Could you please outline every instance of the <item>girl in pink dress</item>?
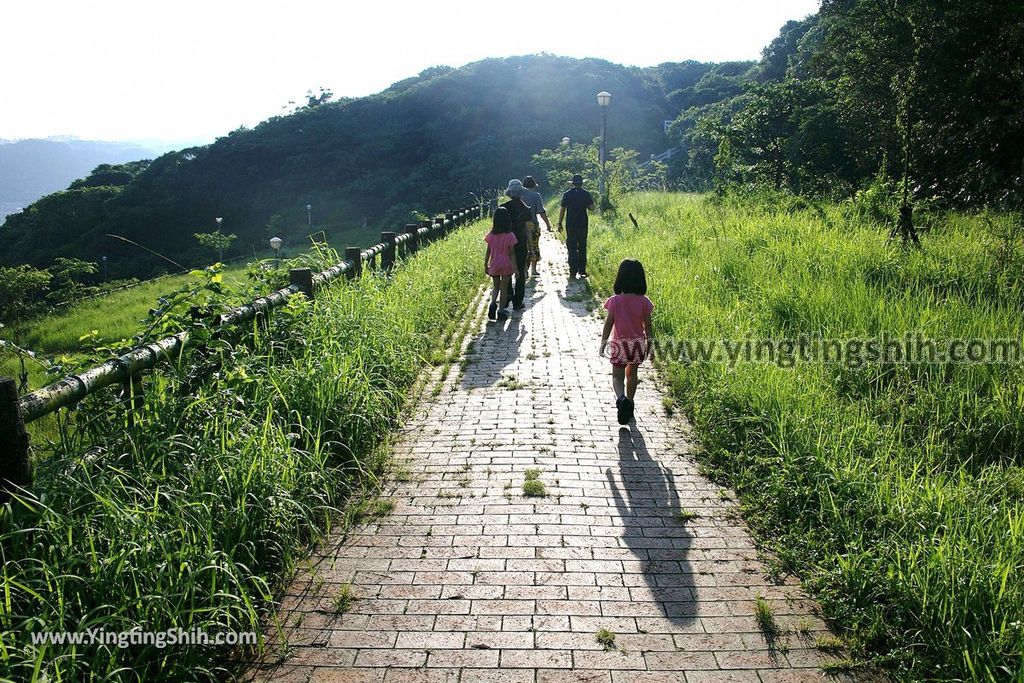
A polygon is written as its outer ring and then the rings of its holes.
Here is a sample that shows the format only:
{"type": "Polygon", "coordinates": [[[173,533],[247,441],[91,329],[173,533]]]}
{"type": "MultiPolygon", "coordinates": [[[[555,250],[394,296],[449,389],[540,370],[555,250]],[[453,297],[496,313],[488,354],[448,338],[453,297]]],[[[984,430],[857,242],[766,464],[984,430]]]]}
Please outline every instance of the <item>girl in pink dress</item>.
{"type": "Polygon", "coordinates": [[[646,297],[647,287],[644,268],[639,261],[627,259],[621,262],[613,287],[615,295],[609,298],[604,305],[607,315],[602,337],[600,352],[603,356],[607,347],[610,351],[609,355],[612,366],[612,383],[616,398],[618,423],[625,426],[632,419],[634,410],[634,398],[638,381],[638,367],[648,355],[653,337],[651,318],[653,303],[646,297]]]}
{"type": "Polygon", "coordinates": [[[491,302],[488,311],[488,320],[506,319],[510,315],[505,309],[508,299],[508,292],[512,274],[516,271],[514,248],[518,241],[512,230],[512,219],[507,209],[498,206],[493,217],[492,230],[484,237],[487,245],[484,261],[485,273],[492,278],[491,302]]]}

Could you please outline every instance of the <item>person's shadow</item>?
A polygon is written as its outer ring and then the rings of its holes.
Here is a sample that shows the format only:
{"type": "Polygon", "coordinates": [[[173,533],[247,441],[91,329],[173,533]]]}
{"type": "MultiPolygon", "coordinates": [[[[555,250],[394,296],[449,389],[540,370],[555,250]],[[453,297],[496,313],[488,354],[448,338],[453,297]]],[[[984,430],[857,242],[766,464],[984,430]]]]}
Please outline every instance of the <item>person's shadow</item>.
{"type": "Polygon", "coordinates": [[[526,333],[520,314],[508,320],[493,322],[487,322],[484,328],[470,343],[465,355],[465,366],[461,379],[461,388],[466,390],[493,386],[503,379],[507,368],[512,365],[521,352],[521,346],[526,333]]]}
{"type": "Polygon", "coordinates": [[[588,317],[595,305],[595,296],[587,280],[566,277],[564,288],[558,294],[560,303],[572,313],[579,317],[588,317]]]}
{"type": "Polygon", "coordinates": [[[694,536],[686,527],[686,518],[681,509],[673,473],[651,457],[641,431],[637,428],[621,427],[618,440],[620,490],[612,469],[608,467],[606,474],[624,529],[624,541],[642,563],[644,579],[665,617],[678,626],[687,626],[697,618],[698,594],[687,557],[694,536]]]}

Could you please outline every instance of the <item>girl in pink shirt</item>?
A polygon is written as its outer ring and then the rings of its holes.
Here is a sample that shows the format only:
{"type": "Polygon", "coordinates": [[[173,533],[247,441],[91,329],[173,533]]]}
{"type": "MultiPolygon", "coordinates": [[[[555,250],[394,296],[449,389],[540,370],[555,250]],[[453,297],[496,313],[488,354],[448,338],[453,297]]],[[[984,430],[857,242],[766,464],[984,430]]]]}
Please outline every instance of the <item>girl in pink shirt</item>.
{"type": "Polygon", "coordinates": [[[505,309],[508,299],[508,292],[512,274],[516,271],[514,248],[518,240],[512,230],[512,220],[508,210],[503,207],[498,207],[493,215],[492,230],[484,237],[487,245],[484,261],[485,273],[492,277],[492,286],[491,301],[488,311],[488,320],[505,319],[509,314],[505,309]],[[499,309],[499,294],[500,296],[500,312],[499,309]]]}
{"type": "Polygon", "coordinates": [[[625,259],[620,264],[613,288],[615,294],[604,303],[607,315],[602,337],[600,353],[604,355],[605,349],[610,346],[610,360],[612,364],[612,384],[615,392],[618,422],[625,426],[633,418],[634,400],[638,379],[638,367],[648,355],[653,337],[651,318],[653,303],[646,297],[647,287],[644,268],[638,260],[625,259]]]}

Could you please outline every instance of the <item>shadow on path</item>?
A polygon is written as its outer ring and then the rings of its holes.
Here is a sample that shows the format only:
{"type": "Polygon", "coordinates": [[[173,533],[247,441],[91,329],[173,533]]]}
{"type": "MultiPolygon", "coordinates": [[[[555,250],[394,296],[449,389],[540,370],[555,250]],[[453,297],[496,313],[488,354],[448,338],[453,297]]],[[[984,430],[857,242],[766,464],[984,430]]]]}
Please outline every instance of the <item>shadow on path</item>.
{"type": "Polygon", "coordinates": [[[594,305],[600,305],[587,279],[580,279],[570,278],[566,275],[564,286],[557,291],[559,301],[569,312],[578,317],[586,317],[590,315],[594,305]]]}
{"type": "Polygon", "coordinates": [[[605,471],[624,528],[623,540],[641,562],[645,581],[665,617],[677,626],[687,626],[697,618],[697,591],[687,557],[693,536],[680,517],[681,508],[673,474],[651,457],[641,430],[634,428],[621,427],[618,435],[619,473],[621,488],[611,467],[605,471]]]}
{"type": "Polygon", "coordinates": [[[520,353],[522,343],[526,333],[522,318],[522,312],[518,312],[515,317],[504,321],[486,322],[484,329],[472,340],[465,353],[465,368],[460,381],[461,388],[465,390],[490,387],[501,381],[507,368],[514,363],[520,353]]]}

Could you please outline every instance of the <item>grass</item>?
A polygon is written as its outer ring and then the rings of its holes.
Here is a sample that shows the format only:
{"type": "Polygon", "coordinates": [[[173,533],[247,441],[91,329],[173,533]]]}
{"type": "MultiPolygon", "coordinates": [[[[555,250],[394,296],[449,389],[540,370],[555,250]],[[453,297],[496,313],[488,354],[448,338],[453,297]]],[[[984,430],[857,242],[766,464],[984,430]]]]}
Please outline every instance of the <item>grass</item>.
{"type": "Polygon", "coordinates": [[[596,640],[606,651],[609,651],[615,649],[615,644],[616,634],[608,629],[602,628],[595,634],[596,640]]]}
{"type": "MultiPolygon", "coordinates": [[[[194,279],[187,274],[167,276],[149,281],[135,287],[85,301],[66,310],[10,329],[10,338],[24,348],[47,354],[71,353],[83,350],[82,337],[93,337],[97,340],[113,343],[132,336],[150,309],[158,308],[158,298],[184,286],[194,279]]],[[[225,267],[223,272],[226,285],[238,285],[245,281],[246,265],[225,267]]]]}
{"type": "MultiPolygon", "coordinates": [[[[729,363],[678,358],[658,359],[678,410],[687,413],[702,444],[701,465],[737,493],[752,529],[810,586],[855,652],[883,658],[894,680],[947,679],[990,681],[1024,679],[1024,445],[1024,373],[1020,365],[917,364],[729,363]]],[[[809,335],[835,339],[893,337],[916,331],[933,338],[1021,339],[1024,284],[1019,222],[1007,214],[921,214],[930,227],[921,250],[904,250],[850,204],[818,206],[783,200],[755,202],[695,195],[641,194],[624,199],[617,211],[591,225],[590,272],[594,288],[607,295],[621,258],[638,258],[646,267],[656,335],[662,339],[778,339],[809,335]],[[624,218],[627,211],[641,218],[639,232],[624,218]]]]}
{"type": "Polygon", "coordinates": [[[545,485],[540,479],[541,470],[534,468],[528,468],[524,474],[524,481],[522,485],[523,494],[528,497],[546,497],[548,494],[545,485]]]}
{"type": "Polygon", "coordinates": [[[108,648],[96,646],[44,646],[32,643],[31,634],[46,631],[199,629],[211,634],[228,630],[261,632],[276,596],[308,549],[332,525],[346,522],[342,511],[349,500],[363,500],[353,515],[364,519],[388,513],[390,503],[372,501],[387,465],[383,443],[404,408],[411,387],[442,340],[436,332],[452,319],[461,317],[479,287],[481,223],[430,246],[388,278],[371,275],[324,289],[314,301],[298,301],[275,312],[267,329],[257,326],[230,336],[182,366],[147,375],[145,403],[132,423],[107,391],[99,393],[68,414],[70,428],[50,452],[36,452],[35,498],[0,507],[0,552],[2,556],[0,627],[0,680],[222,680],[233,676],[228,648],[198,646],[108,648]]]}
{"type": "Polygon", "coordinates": [[[357,599],[350,584],[346,583],[341,585],[336,596],[334,598],[332,603],[336,613],[343,614],[349,610],[353,602],[357,599]]]}
{"type": "Polygon", "coordinates": [[[509,374],[504,376],[496,385],[507,390],[512,391],[520,390],[526,386],[515,374],[509,374]]]}
{"type": "Polygon", "coordinates": [[[770,642],[781,632],[775,619],[774,612],[771,606],[763,596],[757,596],[755,600],[754,615],[759,628],[766,639],[770,642]]]}
{"type": "Polygon", "coordinates": [[[816,636],[814,643],[816,648],[826,652],[837,653],[842,651],[844,647],[842,640],[835,636],[830,634],[816,636]]]}
{"type": "Polygon", "coordinates": [[[691,510],[685,508],[681,508],[675,515],[675,519],[681,524],[685,524],[689,522],[698,517],[697,513],[691,510]]]}

